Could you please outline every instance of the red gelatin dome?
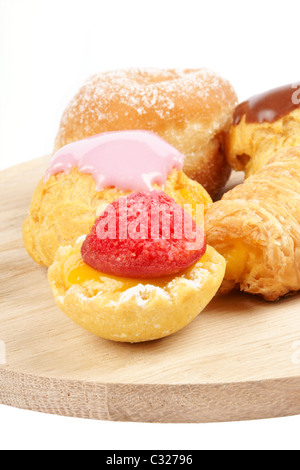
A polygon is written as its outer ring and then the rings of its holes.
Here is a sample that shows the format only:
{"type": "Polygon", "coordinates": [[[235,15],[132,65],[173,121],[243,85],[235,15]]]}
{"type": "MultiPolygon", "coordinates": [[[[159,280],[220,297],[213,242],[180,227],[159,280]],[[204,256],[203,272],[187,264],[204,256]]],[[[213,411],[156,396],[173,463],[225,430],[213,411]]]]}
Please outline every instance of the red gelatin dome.
{"type": "Polygon", "coordinates": [[[150,191],[143,193],[137,193],[121,198],[108,206],[104,212],[97,220],[82,246],[82,257],[85,263],[97,270],[104,273],[122,277],[139,278],[153,278],[177,274],[195,264],[206,253],[206,241],[203,231],[197,227],[191,216],[184,211],[175,201],[163,192],[159,191],[150,191]]]}

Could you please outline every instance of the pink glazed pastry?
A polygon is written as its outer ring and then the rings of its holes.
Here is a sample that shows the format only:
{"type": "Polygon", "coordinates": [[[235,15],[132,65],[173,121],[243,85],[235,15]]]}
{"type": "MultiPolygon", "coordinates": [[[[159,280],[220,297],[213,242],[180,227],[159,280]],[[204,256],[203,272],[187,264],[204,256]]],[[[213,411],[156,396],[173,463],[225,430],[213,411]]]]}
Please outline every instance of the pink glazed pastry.
{"type": "Polygon", "coordinates": [[[165,186],[168,175],[175,169],[182,170],[184,162],[184,156],[176,149],[154,133],[149,131],[134,130],[130,131],[107,132],[66,145],[55,154],[46,173],[45,182],[47,182],[51,175],[55,175],[61,172],[69,173],[75,166],[80,173],[90,174],[95,178],[97,192],[109,187],[115,187],[124,191],[145,191],[152,190],[154,182],[160,186],[165,186]]]}
{"type": "Polygon", "coordinates": [[[191,180],[181,171],[184,163],[184,155],[157,135],[150,131],[135,130],[127,131],[108,132],[66,145],[54,154],[44,177],[40,182],[33,195],[29,215],[23,224],[23,236],[25,247],[32,258],[40,265],[50,266],[53,262],[58,249],[62,246],[73,245],[80,237],[89,233],[96,220],[104,211],[107,206],[121,197],[136,192],[143,192],[155,189],[164,191],[180,205],[190,204],[191,209],[187,211],[194,215],[196,203],[206,207],[211,203],[210,195],[196,182],[191,180]]]}

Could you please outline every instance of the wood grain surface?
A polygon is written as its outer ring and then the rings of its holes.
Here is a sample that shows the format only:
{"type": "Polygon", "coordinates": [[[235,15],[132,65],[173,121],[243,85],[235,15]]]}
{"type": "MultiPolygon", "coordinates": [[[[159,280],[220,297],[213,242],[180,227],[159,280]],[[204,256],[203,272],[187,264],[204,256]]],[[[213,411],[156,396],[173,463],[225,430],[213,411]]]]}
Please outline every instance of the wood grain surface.
{"type": "MultiPolygon", "coordinates": [[[[1,229],[0,248],[0,403],[16,407],[61,415],[108,420],[156,422],[204,422],[255,419],[300,414],[300,296],[290,297],[274,304],[269,304],[258,298],[238,293],[225,297],[217,297],[193,323],[178,333],[168,338],[150,343],[133,345],[114,343],[95,337],[74,324],[56,307],[48,283],[45,269],[37,266],[27,255],[22,243],[21,226],[28,209],[33,189],[46,168],[48,159],[44,158],[0,172],[0,225],[1,229]]],[[[230,184],[235,184],[239,176],[235,175],[230,184]]]]}

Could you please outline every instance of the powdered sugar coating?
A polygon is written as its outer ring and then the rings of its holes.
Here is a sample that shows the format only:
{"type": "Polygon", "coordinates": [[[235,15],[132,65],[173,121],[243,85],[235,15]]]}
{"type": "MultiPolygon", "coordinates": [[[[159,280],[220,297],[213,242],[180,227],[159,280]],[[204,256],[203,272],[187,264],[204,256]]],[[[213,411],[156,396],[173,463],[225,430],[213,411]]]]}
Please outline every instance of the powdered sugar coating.
{"type": "Polygon", "coordinates": [[[205,127],[218,128],[217,122],[221,113],[228,113],[228,109],[232,108],[236,98],[234,91],[229,83],[218,75],[206,69],[190,70],[175,69],[171,70],[149,69],[129,69],[103,73],[95,75],[89,78],[71,102],[63,115],[60,128],[56,142],[56,149],[70,142],[105,131],[132,129],[146,129],[155,131],[162,130],[171,122],[181,127],[188,121],[199,118],[205,127]]]}

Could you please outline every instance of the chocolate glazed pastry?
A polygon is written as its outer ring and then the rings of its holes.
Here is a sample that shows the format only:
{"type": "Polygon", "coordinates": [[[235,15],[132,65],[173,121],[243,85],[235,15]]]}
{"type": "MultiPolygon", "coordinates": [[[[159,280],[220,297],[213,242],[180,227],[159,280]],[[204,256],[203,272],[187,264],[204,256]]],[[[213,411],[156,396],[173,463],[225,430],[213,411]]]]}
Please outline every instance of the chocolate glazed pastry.
{"type": "Polygon", "coordinates": [[[277,151],[284,148],[295,147],[300,144],[300,83],[298,84],[290,84],[253,97],[242,103],[236,108],[232,125],[226,139],[226,152],[229,163],[234,169],[245,171],[247,177],[252,175],[262,168],[277,151]]]}

